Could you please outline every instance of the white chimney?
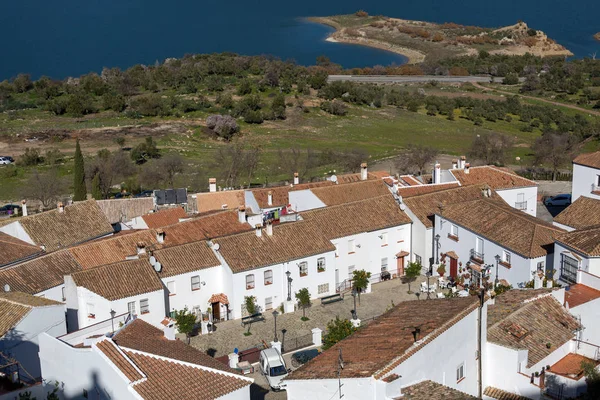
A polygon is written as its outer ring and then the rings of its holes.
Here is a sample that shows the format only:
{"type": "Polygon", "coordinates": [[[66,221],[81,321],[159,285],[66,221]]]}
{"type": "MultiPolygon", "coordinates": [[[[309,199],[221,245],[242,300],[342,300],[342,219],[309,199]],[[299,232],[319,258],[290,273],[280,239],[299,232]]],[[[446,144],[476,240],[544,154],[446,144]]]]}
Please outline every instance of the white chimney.
{"type": "Polygon", "coordinates": [[[209,192],[216,192],[217,190],[216,182],[216,178],[209,178],[209,192]]]}
{"type": "Polygon", "coordinates": [[[145,254],[146,252],[146,244],[143,242],[138,242],[137,245],[137,253],[138,255],[145,254]]]}
{"type": "Polygon", "coordinates": [[[243,205],[238,208],[238,219],[240,223],[246,223],[246,209],[244,205],[243,205]]]}
{"type": "Polygon", "coordinates": [[[465,163],[464,166],[464,170],[465,174],[469,174],[470,167],[470,163],[465,163]]]}
{"type": "Polygon", "coordinates": [[[61,202],[59,202],[57,206],[58,208],[59,213],[65,212],[64,211],[64,204],[61,202]]]}
{"type": "Polygon", "coordinates": [[[367,180],[368,176],[367,163],[362,163],[361,166],[361,180],[367,180]]]}
{"type": "Polygon", "coordinates": [[[238,368],[239,358],[239,357],[238,353],[231,353],[228,355],[229,363],[229,367],[232,368],[238,368]]]}
{"type": "Polygon", "coordinates": [[[458,167],[458,161],[456,160],[452,160],[452,169],[457,169],[458,167]]]}
{"type": "Polygon", "coordinates": [[[255,224],[255,233],[257,237],[261,237],[262,235],[262,226],[261,224],[257,224],[256,226],[255,224]]]}
{"type": "Polygon", "coordinates": [[[156,238],[158,243],[163,243],[165,238],[165,233],[162,229],[158,229],[156,232],[156,238]]]}
{"type": "Polygon", "coordinates": [[[294,172],[294,176],[293,183],[294,185],[298,185],[299,183],[299,176],[298,172],[294,172]]]}
{"type": "Polygon", "coordinates": [[[28,214],[26,200],[22,200],[21,202],[22,206],[22,214],[23,216],[27,216],[28,214]]]}
{"type": "Polygon", "coordinates": [[[273,204],[273,198],[272,191],[268,191],[267,198],[267,202],[268,206],[272,206],[273,204]]]}
{"type": "Polygon", "coordinates": [[[466,161],[466,157],[464,155],[460,157],[458,161],[458,168],[460,169],[464,169],[466,161]]]}
{"type": "Polygon", "coordinates": [[[169,340],[176,340],[176,335],[175,337],[176,330],[175,325],[176,325],[174,320],[170,318],[166,318],[160,323],[163,325],[164,337],[169,340]]]}
{"type": "Polygon", "coordinates": [[[268,236],[272,236],[273,234],[273,221],[274,220],[270,219],[266,221],[266,232],[268,236]]]}
{"type": "Polygon", "coordinates": [[[434,184],[438,184],[441,183],[441,166],[437,161],[434,166],[434,169],[432,175],[433,182],[434,184]]]}

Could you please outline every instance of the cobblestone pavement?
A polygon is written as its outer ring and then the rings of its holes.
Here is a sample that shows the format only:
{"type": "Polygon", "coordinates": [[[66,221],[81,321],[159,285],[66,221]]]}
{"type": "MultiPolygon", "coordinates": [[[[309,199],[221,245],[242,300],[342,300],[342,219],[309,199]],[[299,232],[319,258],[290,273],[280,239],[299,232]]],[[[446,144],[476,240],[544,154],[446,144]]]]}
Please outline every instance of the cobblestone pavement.
{"type": "MultiPolygon", "coordinates": [[[[215,332],[209,334],[196,336],[191,338],[191,345],[203,351],[209,351],[218,357],[231,353],[235,347],[241,350],[253,347],[263,342],[270,343],[274,338],[274,317],[268,311],[265,315],[265,322],[253,323],[249,328],[251,335],[245,337],[244,333],[249,329],[241,326],[241,320],[234,320],[217,323],[215,332]]],[[[277,316],[278,339],[283,342],[284,347],[291,348],[295,338],[310,335],[313,328],[318,327],[325,330],[326,324],[337,316],[350,319],[353,306],[353,297],[346,292],[344,300],[321,307],[320,300],[315,300],[312,306],[305,311],[309,321],[301,321],[302,310],[277,316]],[[285,336],[281,333],[283,329],[287,330],[285,336]]],[[[360,303],[357,307],[358,319],[365,320],[379,315],[392,305],[404,301],[418,299],[415,294],[408,294],[408,285],[398,279],[372,284],[372,293],[362,294],[360,303]]],[[[425,277],[419,277],[411,285],[412,292],[417,292],[421,281],[425,280],[425,277]]],[[[425,293],[420,298],[426,298],[425,293]]]]}

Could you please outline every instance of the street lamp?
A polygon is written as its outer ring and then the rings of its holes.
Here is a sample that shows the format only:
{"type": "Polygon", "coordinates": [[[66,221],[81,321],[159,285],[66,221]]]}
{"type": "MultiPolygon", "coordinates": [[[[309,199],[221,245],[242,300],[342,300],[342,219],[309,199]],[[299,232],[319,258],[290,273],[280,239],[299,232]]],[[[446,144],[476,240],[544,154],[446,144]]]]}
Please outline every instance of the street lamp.
{"type": "Polygon", "coordinates": [[[276,309],[272,313],[272,314],[274,317],[274,342],[278,342],[277,329],[277,317],[279,314],[276,309]]]}
{"type": "Polygon", "coordinates": [[[353,321],[354,320],[358,319],[357,318],[356,302],[357,292],[354,288],[351,293],[353,298],[354,304],[354,308],[352,312],[353,321]]]}
{"type": "Polygon", "coordinates": [[[499,272],[498,270],[500,258],[500,256],[498,255],[495,256],[496,264],[496,271],[495,286],[493,287],[497,287],[499,282],[498,273],[499,272]]]}
{"type": "Polygon", "coordinates": [[[287,301],[291,301],[291,284],[293,280],[291,277],[291,272],[288,270],[286,273],[288,285],[288,292],[287,301]]]}
{"type": "Polygon", "coordinates": [[[112,308],[110,311],[111,319],[112,331],[114,334],[114,317],[116,314],[116,313],[112,308]]]}
{"type": "Polygon", "coordinates": [[[440,235],[438,234],[437,233],[435,237],[436,245],[436,264],[439,264],[439,251],[440,243],[439,245],[440,235]]]}

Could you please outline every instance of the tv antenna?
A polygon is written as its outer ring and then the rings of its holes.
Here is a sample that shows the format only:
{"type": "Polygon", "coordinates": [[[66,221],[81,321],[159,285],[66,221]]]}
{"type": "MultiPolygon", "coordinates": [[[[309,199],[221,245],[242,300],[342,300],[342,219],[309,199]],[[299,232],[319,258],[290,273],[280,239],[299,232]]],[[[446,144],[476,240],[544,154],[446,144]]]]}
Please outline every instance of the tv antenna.
{"type": "Polygon", "coordinates": [[[342,350],[340,346],[339,350],[338,361],[337,371],[338,377],[338,385],[339,385],[338,389],[339,395],[339,399],[341,399],[345,396],[342,393],[342,389],[343,385],[341,382],[341,372],[344,368],[344,363],[342,355],[342,350]]]}

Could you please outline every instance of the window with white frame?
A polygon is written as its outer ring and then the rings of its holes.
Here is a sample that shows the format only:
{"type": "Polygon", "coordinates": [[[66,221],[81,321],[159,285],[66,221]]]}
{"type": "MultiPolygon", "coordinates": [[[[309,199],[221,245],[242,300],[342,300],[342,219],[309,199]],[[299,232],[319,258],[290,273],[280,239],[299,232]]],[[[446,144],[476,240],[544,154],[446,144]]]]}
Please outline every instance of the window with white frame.
{"type": "Polygon", "coordinates": [[[511,253],[505,250],[503,250],[502,255],[502,261],[506,264],[511,264],[511,253]]]}
{"type": "Polygon", "coordinates": [[[415,262],[420,265],[422,266],[423,265],[422,263],[422,259],[420,255],[415,254],[415,262]]]}
{"type": "Polygon", "coordinates": [[[567,282],[572,283],[577,283],[578,261],[575,259],[565,254],[562,254],[561,271],[561,279],[567,282]]]}
{"type": "Polygon", "coordinates": [[[386,257],[381,259],[381,271],[383,272],[388,270],[388,258],[386,257]]]}
{"type": "Polygon", "coordinates": [[[147,299],[141,299],[140,302],[140,313],[142,314],[146,314],[150,312],[149,307],[149,300],[147,299]]]}
{"type": "Polygon", "coordinates": [[[264,272],[264,285],[271,285],[273,282],[273,271],[271,270],[267,270],[265,271],[264,272]]]}
{"type": "Polygon", "coordinates": [[[352,279],[354,270],[355,270],[355,265],[352,265],[348,267],[348,279],[352,279]]]}
{"type": "Polygon", "coordinates": [[[86,306],[87,310],[88,318],[95,318],[95,305],[92,303],[87,303],[86,306]]]}
{"type": "Polygon", "coordinates": [[[318,285],[318,294],[325,294],[329,292],[329,283],[325,283],[325,284],[318,285]]]}
{"type": "Polygon", "coordinates": [[[252,274],[248,274],[250,275],[246,275],[246,288],[247,290],[254,289],[255,285],[254,275],[252,274]]]}
{"type": "Polygon", "coordinates": [[[304,261],[304,262],[299,263],[299,273],[300,277],[303,277],[308,275],[308,263],[304,261]]]}
{"type": "Polygon", "coordinates": [[[320,272],[324,272],[325,270],[326,265],[326,261],[324,257],[321,257],[317,259],[317,271],[320,272]]]}
{"type": "Polygon", "coordinates": [[[465,377],[464,363],[462,363],[457,367],[456,372],[456,378],[457,382],[461,380],[465,377]]]}
{"type": "Polygon", "coordinates": [[[176,294],[175,289],[175,281],[168,281],[167,284],[167,288],[170,296],[174,295],[176,294]]]}
{"type": "Polygon", "coordinates": [[[196,275],[191,277],[191,291],[200,290],[201,284],[200,277],[196,275]]]}
{"type": "Polygon", "coordinates": [[[541,261],[537,263],[537,270],[539,270],[543,271],[545,267],[545,262],[543,261],[541,261]]]}
{"type": "Polygon", "coordinates": [[[397,242],[400,243],[404,241],[402,238],[404,233],[404,228],[401,228],[397,229],[397,242]]]}
{"type": "Polygon", "coordinates": [[[348,253],[354,253],[355,251],[355,240],[353,239],[349,240],[348,241],[348,253]]]}
{"type": "Polygon", "coordinates": [[[381,245],[383,246],[387,246],[388,244],[388,234],[389,233],[385,232],[381,234],[381,245]]]}
{"type": "Polygon", "coordinates": [[[132,302],[128,302],[128,313],[133,316],[134,315],[136,314],[136,302],[134,301],[132,302]]]}
{"type": "Polygon", "coordinates": [[[458,238],[458,226],[453,224],[452,224],[450,228],[450,236],[455,237],[453,238],[458,238]]]}
{"type": "Polygon", "coordinates": [[[265,310],[269,310],[273,308],[273,306],[272,297],[268,297],[266,298],[265,299],[265,310]]]}

